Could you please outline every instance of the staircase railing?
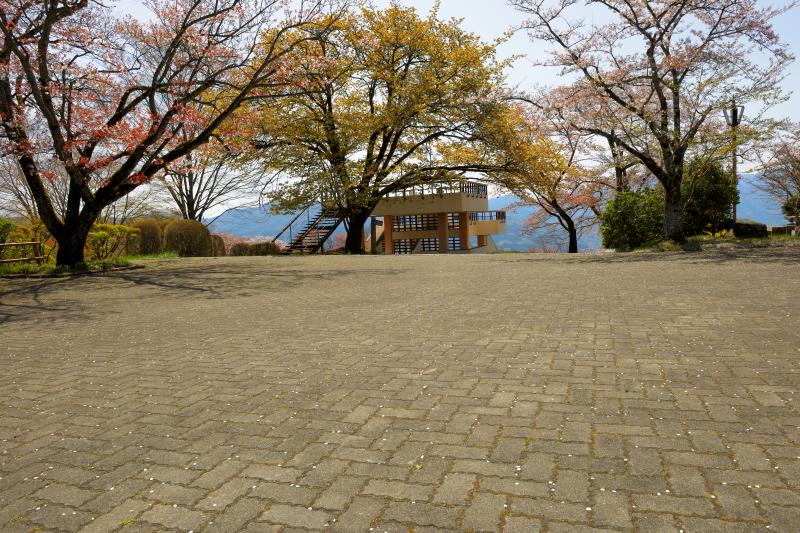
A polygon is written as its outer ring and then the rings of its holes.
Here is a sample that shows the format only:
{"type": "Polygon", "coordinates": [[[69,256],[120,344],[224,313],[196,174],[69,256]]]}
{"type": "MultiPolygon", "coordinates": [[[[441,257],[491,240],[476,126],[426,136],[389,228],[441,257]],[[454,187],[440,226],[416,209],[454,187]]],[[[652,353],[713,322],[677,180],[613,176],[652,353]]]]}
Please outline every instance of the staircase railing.
{"type": "Polygon", "coordinates": [[[305,249],[308,241],[308,233],[315,231],[314,235],[316,239],[314,246],[311,252],[322,252],[325,243],[333,234],[344,218],[339,214],[338,210],[322,207],[314,221],[309,226],[301,244],[305,249]],[[322,223],[330,220],[323,229],[322,223]]]}
{"type": "MultiPolygon", "coordinates": [[[[296,228],[296,224],[310,224],[312,219],[312,212],[316,211],[315,208],[317,207],[321,208],[320,204],[314,203],[298,211],[296,216],[293,217],[277,234],[272,241],[274,243],[279,240],[286,243],[288,247],[291,246],[295,239],[298,229],[303,228],[296,228]]],[[[319,213],[314,213],[315,218],[319,213]]]]}
{"type": "Polygon", "coordinates": [[[278,234],[272,241],[281,240],[287,244],[286,254],[298,251],[302,253],[314,253],[322,250],[324,244],[334,232],[341,222],[342,218],[335,209],[326,208],[322,203],[315,203],[299,211],[292,219],[278,234]]]}
{"type": "Polygon", "coordinates": [[[322,207],[318,213],[312,218],[310,209],[308,212],[306,224],[301,231],[290,244],[290,251],[298,250],[304,254],[310,246],[314,252],[321,247],[320,238],[320,230],[319,226],[324,217],[325,210],[322,207]],[[313,233],[315,242],[309,242],[309,238],[313,233]]]}

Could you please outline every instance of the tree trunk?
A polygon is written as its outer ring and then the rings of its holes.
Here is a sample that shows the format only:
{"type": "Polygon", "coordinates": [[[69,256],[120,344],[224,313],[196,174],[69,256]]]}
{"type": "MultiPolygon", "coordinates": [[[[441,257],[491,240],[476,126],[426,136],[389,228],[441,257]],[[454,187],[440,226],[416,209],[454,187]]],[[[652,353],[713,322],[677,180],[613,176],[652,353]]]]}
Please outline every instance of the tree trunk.
{"type": "Polygon", "coordinates": [[[665,203],[664,236],[665,238],[681,245],[686,242],[683,225],[683,207],[681,193],[680,182],[669,186],[665,186],[665,203]]]}
{"type": "Polygon", "coordinates": [[[577,229],[574,221],[570,215],[570,213],[561,207],[557,199],[551,199],[548,203],[555,209],[560,223],[568,233],[569,238],[568,253],[578,253],[578,242],[577,229]]]}
{"type": "Polygon", "coordinates": [[[58,251],[56,257],[56,262],[58,266],[65,266],[72,268],[85,262],[84,251],[88,235],[100,212],[97,213],[84,211],[73,224],[64,225],[61,236],[54,236],[58,244],[58,251]]]}
{"type": "Polygon", "coordinates": [[[626,170],[618,166],[615,166],[616,184],[616,189],[617,193],[627,192],[628,188],[628,184],[626,170]]]}
{"type": "Polygon", "coordinates": [[[569,236],[569,244],[568,253],[578,253],[578,242],[577,231],[574,224],[569,224],[568,230],[569,236]]]}
{"type": "MultiPolygon", "coordinates": [[[[627,174],[622,157],[622,148],[618,146],[613,138],[609,138],[608,141],[612,155],[612,159],[614,166],[616,181],[616,192],[621,193],[628,190],[628,185],[627,174]]],[[[614,134],[614,130],[611,131],[612,135],[614,134]]]]}
{"type": "Polygon", "coordinates": [[[345,251],[350,254],[364,254],[364,226],[371,213],[372,209],[359,209],[347,214],[347,235],[345,245],[345,251]]]}

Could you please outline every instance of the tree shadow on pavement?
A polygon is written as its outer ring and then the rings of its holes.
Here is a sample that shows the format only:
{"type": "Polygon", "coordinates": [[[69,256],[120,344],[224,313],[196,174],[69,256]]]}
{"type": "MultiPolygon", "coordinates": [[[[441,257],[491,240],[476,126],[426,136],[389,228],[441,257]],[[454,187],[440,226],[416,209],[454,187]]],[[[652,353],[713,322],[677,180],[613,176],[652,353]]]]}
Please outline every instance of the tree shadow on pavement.
{"type": "Polygon", "coordinates": [[[181,266],[177,263],[163,268],[121,271],[69,278],[56,278],[41,280],[22,279],[13,281],[0,288],[0,324],[23,320],[35,314],[41,319],[43,314],[60,319],[91,319],[89,312],[95,302],[114,300],[121,305],[111,306],[123,313],[125,304],[137,299],[157,300],[163,298],[173,301],[183,299],[191,300],[202,299],[224,300],[264,294],[265,299],[282,297],[286,291],[313,283],[321,284],[339,281],[346,278],[356,279],[361,276],[396,276],[405,271],[397,269],[317,269],[288,268],[279,264],[261,265],[257,262],[181,266]]]}
{"type": "Polygon", "coordinates": [[[37,312],[49,312],[63,314],[68,314],[72,312],[71,306],[62,300],[54,301],[47,298],[47,294],[51,292],[63,283],[68,283],[68,279],[60,278],[46,278],[48,279],[35,280],[23,279],[15,282],[9,286],[0,286],[0,325],[19,317],[37,312]]]}

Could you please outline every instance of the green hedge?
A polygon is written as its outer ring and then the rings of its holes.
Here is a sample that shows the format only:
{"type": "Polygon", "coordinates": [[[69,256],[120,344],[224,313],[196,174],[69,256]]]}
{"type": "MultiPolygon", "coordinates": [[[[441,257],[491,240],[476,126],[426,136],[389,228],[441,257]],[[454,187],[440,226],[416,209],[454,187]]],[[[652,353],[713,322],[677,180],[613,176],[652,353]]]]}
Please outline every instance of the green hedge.
{"type": "Polygon", "coordinates": [[[245,256],[249,255],[250,244],[241,242],[243,243],[236,243],[231,246],[229,253],[229,255],[234,256],[245,256]]]}
{"type": "Polygon", "coordinates": [[[163,245],[164,251],[169,251],[177,253],[180,257],[210,257],[212,254],[212,244],[210,232],[206,226],[199,222],[190,220],[178,220],[168,223],[164,229],[163,245]]]}
{"type": "Polygon", "coordinates": [[[658,240],[663,236],[664,218],[664,198],[658,191],[648,189],[639,191],[626,191],[621,193],[607,204],[605,212],[601,220],[601,231],[603,246],[607,248],[626,251],[642,246],[650,242],[658,240]]]}
{"type": "Polygon", "coordinates": [[[270,242],[261,242],[261,243],[250,244],[248,255],[253,256],[259,256],[280,255],[283,249],[278,245],[274,243],[270,242]]]}
{"type": "Polygon", "coordinates": [[[682,198],[685,203],[683,216],[684,230],[687,235],[701,235],[707,232],[714,233],[723,229],[730,229],[733,219],[733,207],[739,200],[735,178],[732,173],[725,171],[719,163],[713,160],[697,159],[688,164],[682,186],[682,198]]]}
{"type": "Polygon", "coordinates": [[[139,230],[139,235],[138,248],[129,250],[130,255],[157,255],[162,251],[163,231],[162,221],[152,218],[139,219],[132,222],[131,226],[139,230]]]}
{"type": "Polygon", "coordinates": [[[766,224],[745,220],[740,220],[733,223],[734,236],[738,238],[768,238],[768,230],[766,224]]]}
{"type": "Polygon", "coordinates": [[[226,247],[224,239],[219,235],[213,234],[211,235],[212,249],[212,255],[215,257],[222,257],[226,256],[226,247]]]}

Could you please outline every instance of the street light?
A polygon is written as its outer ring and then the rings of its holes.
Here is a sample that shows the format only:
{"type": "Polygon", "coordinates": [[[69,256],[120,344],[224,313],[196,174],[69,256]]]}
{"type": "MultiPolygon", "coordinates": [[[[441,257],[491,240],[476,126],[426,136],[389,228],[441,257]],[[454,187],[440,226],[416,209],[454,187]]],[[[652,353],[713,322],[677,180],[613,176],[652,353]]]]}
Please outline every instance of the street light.
{"type": "MultiPolygon", "coordinates": [[[[744,115],[744,106],[737,106],[734,98],[732,101],[731,107],[724,110],[725,119],[728,125],[731,128],[733,144],[732,163],[732,172],[734,176],[737,195],[738,198],[738,189],[737,154],[737,127],[739,126],[744,115]]],[[[733,207],[733,222],[737,220],[737,201],[733,207]]]]}

